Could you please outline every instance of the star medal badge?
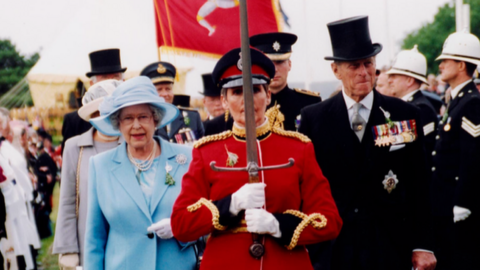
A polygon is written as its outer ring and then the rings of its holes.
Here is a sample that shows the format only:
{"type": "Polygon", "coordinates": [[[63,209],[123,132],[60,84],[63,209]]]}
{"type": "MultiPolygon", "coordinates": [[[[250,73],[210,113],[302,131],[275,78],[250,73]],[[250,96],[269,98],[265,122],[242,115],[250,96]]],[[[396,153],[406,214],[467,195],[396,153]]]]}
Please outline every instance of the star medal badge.
{"type": "Polygon", "coordinates": [[[170,173],[172,170],[173,169],[171,165],[167,164],[169,163],[167,162],[165,167],[166,173],[166,177],[165,184],[171,186],[171,185],[175,185],[175,181],[173,177],[172,177],[170,173]]]}
{"type": "Polygon", "coordinates": [[[228,149],[226,145],[225,144],[225,148],[227,153],[228,158],[227,156],[226,166],[228,166],[233,167],[236,163],[237,165],[238,159],[238,155],[234,153],[228,151],[228,149]]]}
{"type": "Polygon", "coordinates": [[[187,159],[186,155],[182,154],[178,154],[176,157],[176,162],[181,165],[182,165],[186,164],[187,160],[187,159]]]}
{"type": "Polygon", "coordinates": [[[384,187],[388,192],[390,194],[393,189],[395,189],[397,184],[398,184],[399,180],[398,180],[396,175],[394,174],[393,173],[391,169],[388,174],[385,177],[385,178],[382,183],[383,183],[384,187]]]}
{"type": "Polygon", "coordinates": [[[183,111],[182,114],[184,118],[184,122],[186,126],[189,126],[190,124],[190,118],[188,117],[188,113],[185,111],[183,111]]]}
{"type": "Polygon", "coordinates": [[[275,41],[272,46],[275,51],[278,52],[280,50],[281,46],[279,42],[277,41],[275,41]]]}

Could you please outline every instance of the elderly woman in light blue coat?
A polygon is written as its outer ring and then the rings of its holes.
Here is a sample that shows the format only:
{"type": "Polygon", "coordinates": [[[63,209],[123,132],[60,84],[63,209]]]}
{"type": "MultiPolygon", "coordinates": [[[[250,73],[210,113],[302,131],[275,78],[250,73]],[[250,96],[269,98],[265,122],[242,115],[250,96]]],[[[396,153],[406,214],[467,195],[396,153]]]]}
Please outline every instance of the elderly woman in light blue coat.
{"type": "Polygon", "coordinates": [[[154,86],[148,78],[140,76],[127,81],[117,88],[111,97],[105,99],[99,108],[101,116],[90,121],[94,127],[109,136],[123,135],[125,142],[116,148],[93,157],[90,161],[89,186],[89,194],[85,246],[85,270],[109,269],[194,269],[196,261],[194,246],[190,243],[181,243],[173,237],[170,220],[173,204],[181,189],[181,180],[191,161],[191,149],[185,146],[173,144],[154,136],[155,127],[163,128],[177,116],[178,110],[158,96],[154,86]]]}

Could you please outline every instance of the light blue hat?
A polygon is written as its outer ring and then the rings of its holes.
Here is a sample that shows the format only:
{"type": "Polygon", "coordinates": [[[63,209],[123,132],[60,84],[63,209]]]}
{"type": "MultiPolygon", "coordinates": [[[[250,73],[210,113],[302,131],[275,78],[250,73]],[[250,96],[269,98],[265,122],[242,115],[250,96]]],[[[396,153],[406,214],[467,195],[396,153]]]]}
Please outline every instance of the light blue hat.
{"type": "Polygon", "coordinates": [[[90,119],[90,123],[98,130],[102,133],[109,136],[117,136],[121,135],[120,131],[113,128],[110,118],[111,115],[120,109],[134,105],[143,104],[150,104],[162,110],[164,115],[158,127],[161,128],[173,121],[179,115],[179,110],[174,106],[166,102],[163,98],[158,96],[157,92],[155,87],[149,78],[145,76],[140,76],[128,80],[117,87],[111,96],[105,98],[103,102],[99,105],[100,116],[92,119],[90,119]]]}

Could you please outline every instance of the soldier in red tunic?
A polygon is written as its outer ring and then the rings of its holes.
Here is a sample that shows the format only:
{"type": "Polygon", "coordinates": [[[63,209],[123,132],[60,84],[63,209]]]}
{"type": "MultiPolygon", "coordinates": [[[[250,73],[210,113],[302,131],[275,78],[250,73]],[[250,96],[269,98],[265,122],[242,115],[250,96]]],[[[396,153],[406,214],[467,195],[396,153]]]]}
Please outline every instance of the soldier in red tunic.
{"type": "Polygon", "coordinates": [[[287,163],[289,158],[296,160],[292,167],[259,172],[260,183],[248,184],[248,172],[215,172],[209,165],[214,160],[219,167],[246,167],[245,122],[242,69],[239,49],[234,49],[223,56],[216,65],[213,74],[215,82],[222,88],[222,101],[229,110],[235,122],[232,130],[203,138],[194,145],[193,158],[189,170],[182,180],[182,190],[174,206],[171,221],[174,237],[180,241],[193,241],[204,235],[210,234],[200,269],[313,269],[311,265],[305,245],[335,239],[340,232],[342,221],[332,197],[329,184],[316,162],[313,146],[307,137],[296,132],[288,131],[279,128],[280,124],[274,120],[278,109],[274,108],[265,113],[271,95],[268,89],[268,83],[275,73],[273,64],[263,53],[251,48],[255,119],[259,166],[269,166],[287,163]],[[252,243],[252,233],[260,234],[260,240],[265,248],[265,254],[259,259],[253,258],[248,251],[252,243]]]}

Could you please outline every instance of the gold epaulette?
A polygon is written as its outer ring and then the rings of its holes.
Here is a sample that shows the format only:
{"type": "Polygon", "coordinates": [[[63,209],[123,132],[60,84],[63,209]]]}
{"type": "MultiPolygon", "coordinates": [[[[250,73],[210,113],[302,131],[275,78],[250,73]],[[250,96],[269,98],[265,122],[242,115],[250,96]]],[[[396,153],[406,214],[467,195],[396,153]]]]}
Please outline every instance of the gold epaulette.
{"type": "Polygon", "coordinates": [[[201,146],[210,142],[212,142],[226,139],[232,136],[232,132],[229,130],[228,130],[221,133],[216,134],[204,137],[193,144],[194,148],[198,148],[201,146]]]}
{"type": "Polygon", "coordinates": [[[187,211],[191,212],[195,212],[196,211],[203,205],[207,207],[211,212],[212,216],[212,224],[216,230],[226,230],[226,227],[221,225],[219,222],[219,216],[220,218],[219,212],[217,208],[211,201],[204,198],[200,198],[196,203],[191,205],[187,207],[187,211]]]}
{"type": "Polygon", "coordinates": [[[306,136],[298,132],[291,131],[287,131],[277,127],[275,127],[272,129],[273,133],[283,136],[293,138],[295,138],[305,143],[311,142],[311,140],[306,136]]]}
{"type": "Polygon", "coordinates": [[[301,89],[297,88],[294,88],[294,92],[295,91],[302,94],[318,97],[320,97],[320,93],[308,90],[301,89]]]}
{"type": "Polygon", "coordinates": [[[296,247],[297,244],[300,237],[300,235],[307,226],[311,224],[314,228],[318,230],[324,228],[327,224],[327,220],[325,216],[318,213],[314,213],[310,215],[307,215],[299,211],[295,210],[288,210],[283,213],[286,214],[290,214],[302,219],[302,220],[295,230],[290,243],[287,247],[288,250],[291,250],[296,247]],[[320,222],[319,222],[315,220],[320,220],[320,222]]]}

